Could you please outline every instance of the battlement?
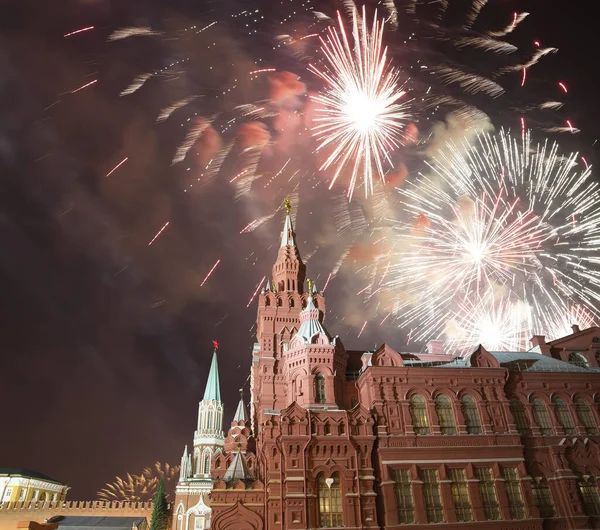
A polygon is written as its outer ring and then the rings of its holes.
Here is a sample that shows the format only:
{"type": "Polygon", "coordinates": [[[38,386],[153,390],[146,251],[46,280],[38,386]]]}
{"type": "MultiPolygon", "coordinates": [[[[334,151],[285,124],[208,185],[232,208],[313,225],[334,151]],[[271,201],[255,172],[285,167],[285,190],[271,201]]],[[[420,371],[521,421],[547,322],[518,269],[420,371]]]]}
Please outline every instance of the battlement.
{"type": "Polygon", "coordinates": [[[124,517],[129,516],[146,517],[149,524],[153,506],[152,502],[85,501],[44,502],[31,501],[24,502],[0,503],[0,530],[16,530],[19,521],[35,521],[41,523],[54,516],[66,516],[70,515],[89,516],[124,517]]]}

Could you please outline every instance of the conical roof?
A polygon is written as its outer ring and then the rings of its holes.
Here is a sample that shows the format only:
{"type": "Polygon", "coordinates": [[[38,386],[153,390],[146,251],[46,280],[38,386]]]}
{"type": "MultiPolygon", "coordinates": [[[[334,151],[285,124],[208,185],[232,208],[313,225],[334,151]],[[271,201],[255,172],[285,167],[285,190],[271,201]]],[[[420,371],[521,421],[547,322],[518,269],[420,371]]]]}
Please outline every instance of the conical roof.
{"type": "Polygon", "coordinates": [[[240,451],[235,454],[234,458],[226,472],[223,478],[224,482],[228,482],[236,480],[247,480],[252,479],[250,471],[240,451]]]}

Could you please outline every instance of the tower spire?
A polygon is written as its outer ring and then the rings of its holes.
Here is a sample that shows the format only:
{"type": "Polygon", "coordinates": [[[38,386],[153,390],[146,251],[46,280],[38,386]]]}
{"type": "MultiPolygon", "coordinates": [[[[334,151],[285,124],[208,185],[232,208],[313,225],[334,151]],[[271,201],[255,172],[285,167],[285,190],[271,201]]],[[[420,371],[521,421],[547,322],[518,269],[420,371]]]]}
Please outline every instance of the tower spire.
{"type": "Polygon", "coordinates": [[[282,232],[281,244],[280,247],[282,248],[288,246],[296,247],[296,245],[294,232],[290,214],[291,210],[291,203],[288,197],[284,201],[284,206],[286,211],[286,215],[282,232]]]}
{"type": "Polygon", "coordinates": [[[205,401],[215,401],[220,402],[221,400],[219,378],[218,369],[217,350],[220,344],[215,340],[213,340],[213,347],[214,347],[212,360],[208,378],[203,399],[205,401]]]}
{"type": "Polygon", "coordinates": [[[247,422],[248,420],[246,409],[243,399],[243,389],[240,389],[240,400],[233,418],[233,422],[237,422],[242,421],[247,422]]]}

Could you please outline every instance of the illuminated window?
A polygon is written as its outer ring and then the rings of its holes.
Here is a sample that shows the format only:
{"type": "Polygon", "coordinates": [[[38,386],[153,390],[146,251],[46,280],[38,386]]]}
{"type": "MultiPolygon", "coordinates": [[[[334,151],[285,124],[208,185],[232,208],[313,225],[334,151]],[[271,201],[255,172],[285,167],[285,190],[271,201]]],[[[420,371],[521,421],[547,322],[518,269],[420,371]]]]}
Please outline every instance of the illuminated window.
{"type": "Polygon", "coordinates": [[[207,430],[211,430],[212,429],[213,419],[213,411],[211,410],[209,410],[207,416],[207,423],[206,428],[207,430]]]}
{"type": "Polygon", "coordinates": [[[586,402],[581,398],[576,399],[576,412],[581,422],[584,426],[588,435],[597,435],[597,430],[596,425],[590,409],[586,402]]]}
{"type": "Polygon", "coordinates": [[[479,489],[482,501],[484,513],[486,520],[498,520],[500,516],[499,506],[491,468],[477,468],[475,472],[476,477],[479,482],[479,489]]]}
{"type": "Polygon", "coordinates": [[[326,528],[339,527],[343,526],[342,515],[341,487],[338,475],[333,475],[330,479],[326,479],[321,473],[317,480],[317,488],[319,508],[319,528],[326,528]]]}
{"type": "MultiPolygon", "coordinates": [[[[5,492],[4,497],[7,501],[8,500],[11,498],[13,492],[13,488],[7,488],[5,492]]],[[[21,491],[25,491],[23,488],[21,491]]]]}
{"type": "Polygon", "coordinates": [[[210,472],[210,463],[211,461],[210,456],[208,453],[205,457],[204,464],[204,474],[209,474],[210,472]]]}
{"type": "Polygon", "coordinates": [[[425,435],[429,434],[429,427],[425,400],[421,395],[415,394],[410,399],[410,411],[413,423],[414,432],[418,435],[425,435]]]}
{"type": "Polygon", "coordinates": [[[518,431],[523,435],[529,435],[529,427],[527,419],[522,403],[518,399],[514,398],[510,400],[510,409],[512,414],[518,431]]]}
{"type": "Polygon", "coordinates": [[[325,382],[325,377],[321,374],[317,374],[315,377],[315,399],[316,403],[326,403],[325,382]]]}
{"type": "Polygon", "coordinates": [[[538,398],[534,398],[532,402],[533,408],[533,413],[535,421],[539,428],[542,435],[552,435],[552,429],[550,419],[545,405],[542,400],[538,398]]]}
{"type": "Polygon", "coordinates": [[[398,511],[399,524],[407,524],[414,523],[414,508],[411,482],[410,478],[409,469],[394,470],[395,489],[398,511]]]}
{"type": "Polygon", "coordinates": [[[439,523],[444,522],[443,511],[443,506],[441,501],[440,490],[438,479],[438,472],[434,469],[422,469],[423,495],[425,501],[427,518],[428,523],[439,523]]]}
{"type": "Polygon", "coordinates": [[[579,353],[574,352],[569,355],[568,361],[569,363],[582,368],[588,368],[589,365],[586,359],[583,355],[579,353]]]}
{"type": "Polygon", "coordinates": [[[472,516],[471,505],[469,497],[468,486],[465,471],[464,469],[449,469],[449,477],[451,481],[451,490],[457,521],[461,522],[468,521],[472,521],[472,516]]]}
{"type": "Polygon", "coordinates": [[[26,488],[21,488],[19,492],[19,501],[24,501],[26,497],[27,492],[26,488]]]}
{"type": "Polygon", "coordinates": [[[481,428],[480,420],[477,408],[476,403],[473,397],[469,395],[464,395],[462,398],[462,411],[465,421],[466,429],[468,434],[481,434],[482,431],[481,428]]]}
{"type": "Polygon", "coordinates": [[[525,513],[521,490],[518,477],[517,468],[503,468],[503,477],[505,480],[505,486],[508,499],[508,505],[511,519],[525,519],[525,513]]]}
{"type": "Polygon", "coordinates": [[[547,481],[543,478],[539,478],[539,480],[534,480],[532,483],[534,503],[537,507],[542,518],[550,518],[555,516],[554,506],[550,490],[548,486],[547,481]]]}
{"type": "Polygon", "coordinates": [[[556,398],[554,402],[556,416],[561,426],[563,427],[565,434],[574,434],[575,430],[575,426],[571,414],[565,401],[560,398],[556,398]]]}
{"type": "Polygon", "coordinates": [[[586,515],[593,516],[600,516],[600,496],[597,484],[593,477],[586,480],[581,479],[578,483],[579,489],[581,494],[586,515]]]}
{"type": "Polygon", "coordinates": [[[443,395],[439,395],[436,399],[436,412],[438,416],[441,434],[446,435],[456,435],[456,427],[451,402],[447,396],[443,395]]]}

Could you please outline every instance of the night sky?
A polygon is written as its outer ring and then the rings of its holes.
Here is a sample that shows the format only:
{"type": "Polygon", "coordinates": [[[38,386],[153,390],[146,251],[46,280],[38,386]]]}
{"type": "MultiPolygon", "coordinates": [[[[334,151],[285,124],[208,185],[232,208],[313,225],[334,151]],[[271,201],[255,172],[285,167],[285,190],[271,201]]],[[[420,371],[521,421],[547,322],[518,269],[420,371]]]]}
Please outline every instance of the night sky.
{"type": "MultiPolygon", "coordinates": [[[[233,13],[251,2],[72,0],[53,2],[5,0],[0,17],[0,176],[0,279],[1,395],[0,467],[24,467],[39,471],[71,485],[70,499],[93,499],[97,490],[117,475],[139,472],[156,461],[178,464],[184,444],[191,442],[212,351],[211,339],[219,339],[222,389],[227,422],[237,403],[237,391],[249,375],[256,304],[246,307],[258,281],[269,273],[276,254],[282,213],[251,234],[238,234],[247,223],[283,198],[275,192],[257,203],[237,199],[225,178],[183,194],[189,179],[184,167],[171,167],[172,152],[181,140],[180,120],[172,120],[161,128],[155,122],[156,113],[172,89],[179,98],[186,92],[179,79],[176,90],[163,82],[126,99],[118,95],[134,76],[163,60],[185,56],[155,42],[106,43],[107,37],[115,28],[138,25],[206,25],[218,15],[216,8],[233,13]],[[91,24],[97,29],[77,38],[63,38],[63,34],[91,24]],[[69,92],[97,77],[98,84],[73,95],[69,92]],[[108,178],[104,175],[126,156],[129,162],[108,178]],[[218,258],[221,262],[203,288],[199,285],[218,258]],[[169,225],[151,246],[147,244],[168,220],[169,225]]],[[[583,133],[560,140],[594,162],[597,156],[592,144],[598,132],[596,37],[591,14],[567,4],[555,5],[540,1],[490,0],[491,14],[530,11],[531,16],[513,38],[519,44],[539,40],[560,50],[531,71],[532,83],[559,80],[568,84],[568,116],[583,133]]],[[[398,348],[405,344],[404,332],[394,327],[367,326],[359,340],[357,323],[368,318],[351,277],[334,279],[327,291],[328,327],[351,348],[368,348],[385,341],[398,348]]],[[[302,200],[296,232],[303,255],[335,236],[318,213],[332,207],[324,194],[302,200]]],[[[323,286],[336,252],[317,252],[308,264],[309,275],[323,286]]],[[[229,36],[227,54],[254,54],[247,41],[229,36]]],[[[214,85],[203,79],[201,89],[209,91],[227,78],[224,72],[214,85]]],[[[271,37],[265,34],[253,43],[259,51],[271,37]]]]}

